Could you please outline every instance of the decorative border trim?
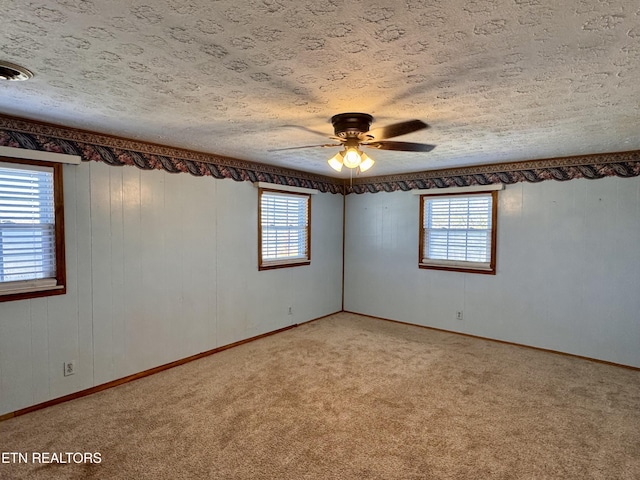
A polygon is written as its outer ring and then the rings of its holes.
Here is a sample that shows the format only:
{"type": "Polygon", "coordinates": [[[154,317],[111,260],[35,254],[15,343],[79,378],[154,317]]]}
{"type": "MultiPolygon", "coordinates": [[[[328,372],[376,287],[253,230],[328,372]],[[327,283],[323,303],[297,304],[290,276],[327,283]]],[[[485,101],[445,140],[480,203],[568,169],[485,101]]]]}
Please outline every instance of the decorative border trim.
{"type": "Polygon", "coordinates": [[[640,150],[626,152],[598,154],[495,164],[428,171],[405,174],[354,179],[353,184],[346,187],[346,192],[355,194],[399,191],[407,191],[415,189],[428,189],[454,187],[478,186],[502,183],[511,184],[522,182],[538,183],[547,180],[565,181],[579,178],[598,179],[613,176],[629,178],[640,176],[640,150]]]}
{"type": "Polygon", "coordinates": [[[343,193],[343,185],[342,180],[324,176],[221,156],[137,141],[12,117],[0,115],[0,146],[12,147],[80,156],[83,162],[94,161],[103,162],[113,166],[132,165],[144,170],[164,170],[170,173],[189,173],[195,176],[211,176],[218,179],[229,178],[237,181],[264,182],[275,184],[315,189],[322,192],[343,193]]]}
{"type": "Polygon", "coordinates": [[[218,179],[229,178],[237,181],[264,182],[272,184],[315,189],[321,192],[355,194],[430,189],[525,182],[536,183],[548,180],[566,181],[579,178],[596,179],[614,176],[627,178],[640,176],[640,150],[615,153],[608,153],[484,165],[418,172],[396,175],[357,178],[352,181],[221,156],[138,141],[13,117],[0,114],[0,146],[14,147],[47,152],[79,155],[84,162],[96,161],[115,166],[131,165],[146,170],[160,169],[172,173],[189,173],[195,176],[211,176],[218,179]]]}

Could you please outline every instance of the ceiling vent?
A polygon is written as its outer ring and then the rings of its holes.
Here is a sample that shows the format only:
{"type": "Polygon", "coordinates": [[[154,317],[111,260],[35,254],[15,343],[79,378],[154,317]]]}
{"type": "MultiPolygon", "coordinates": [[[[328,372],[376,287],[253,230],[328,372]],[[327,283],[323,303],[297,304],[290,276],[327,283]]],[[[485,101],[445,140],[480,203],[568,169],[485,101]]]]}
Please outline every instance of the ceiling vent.
{"type": "Polygon", "coordinates": [[[3,61],[0,61],[0,80],[18,81],[22,81],[27,80],[33,77],[33,73],[27,69],[18,65],[3,61]]]}

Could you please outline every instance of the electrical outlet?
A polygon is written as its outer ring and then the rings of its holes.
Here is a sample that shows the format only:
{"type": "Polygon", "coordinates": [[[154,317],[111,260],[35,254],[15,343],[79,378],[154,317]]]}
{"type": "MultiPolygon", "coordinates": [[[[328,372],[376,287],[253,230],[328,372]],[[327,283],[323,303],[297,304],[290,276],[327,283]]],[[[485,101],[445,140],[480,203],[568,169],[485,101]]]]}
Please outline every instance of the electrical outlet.
{"type": "Polygon", "coordinates": [[[64,376],[68,376],[73,375],[76,373],[76,362],[74,361],[67,361],[69,362],[64,362],[64,376]]]}
{"type": "Polygon", "coordinates": [[[288,309],[288,315],[292,315],[293,314],[292,307],[293,306],[289,306],[288,309]]]}
{"type": "Polygon", "coordinates": [[[463,311],[457,311],[456,314],[456,319],[459,320],[463,320],[463,311]]]}

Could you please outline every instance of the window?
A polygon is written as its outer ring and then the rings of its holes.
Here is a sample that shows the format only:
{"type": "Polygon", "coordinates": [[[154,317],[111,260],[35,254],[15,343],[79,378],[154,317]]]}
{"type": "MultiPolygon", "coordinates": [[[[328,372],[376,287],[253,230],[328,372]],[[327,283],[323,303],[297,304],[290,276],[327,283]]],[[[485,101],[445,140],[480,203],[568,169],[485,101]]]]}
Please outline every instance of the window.
{"type": "Polygon", "coordinates": [[[491,274],[495,274],[497,191],[472,194],[421,195],[420,255],[419,268],[441,269],[491,274]]]}
{"type": "Polygon", "coordinates": [[[62,182],[62,165],[57,163],[39,162],[1,158],[0,163],[0,301],[4,301],[65,293],[64,222],[63,217],[62,182]]]}
{"type": "Polygon", "coordinates": [[[311,198],[309,194],[283,192],[260,188],[259,193],[259,270],[310,264],[310,210],[311,198]]]}

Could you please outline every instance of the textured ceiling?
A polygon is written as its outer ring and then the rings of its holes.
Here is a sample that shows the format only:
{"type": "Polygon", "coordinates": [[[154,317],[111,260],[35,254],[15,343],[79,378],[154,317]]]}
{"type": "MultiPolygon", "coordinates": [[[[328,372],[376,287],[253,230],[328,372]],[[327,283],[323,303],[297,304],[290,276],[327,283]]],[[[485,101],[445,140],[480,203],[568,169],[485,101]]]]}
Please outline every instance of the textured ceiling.
{"type": "Polygon", "coordinates": [[[268,149],[327,143],[323,137],[286,125],[298,125],[333,134],[329,117],[342,112],[367,112],[375,117],[374,127],[415,118],[428,122],[432,128],[396,138],[401,141],[432,143],[438,146],[430,154],[369,150],[378,163],[366,174],[379,175],[489,163],[640,149],[640,3],[622,0],[398,0],[394,1],[286,0],[40,0],[32,1],[4,0],[0,58],[33,70],[35,77],[27,82],[0,82],[0,113],[322,174],[334,174],[325,161],[338,150],[320,148],[275,152],[268,149]]]}

